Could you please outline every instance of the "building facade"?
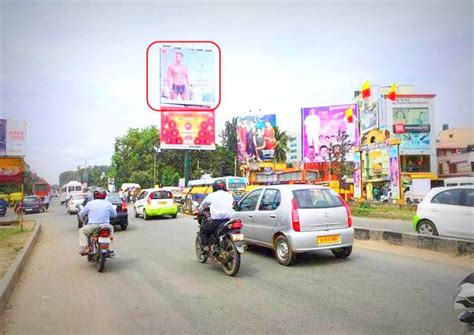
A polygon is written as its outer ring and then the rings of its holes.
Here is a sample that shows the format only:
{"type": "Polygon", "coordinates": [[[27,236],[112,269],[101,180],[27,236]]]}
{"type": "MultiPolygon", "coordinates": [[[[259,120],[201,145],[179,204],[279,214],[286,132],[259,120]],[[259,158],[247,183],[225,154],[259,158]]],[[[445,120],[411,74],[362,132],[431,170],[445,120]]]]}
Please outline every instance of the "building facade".
{"type": "Polygon", "coordinates": [[[287,131],[288,137],[288,147],[286,163],[296,164],[299,164],[302,160],[301,136],[301,134],[296,132],[287,131]]]}
{"type": "Polygon", "coordinates": [[[458,128],[448,129],[447,125],[444,125],[444,130],[439,133],[436,148],[437,146],[437,155],[438,173],[441,178],[463,176],[474,176],[474,129],[470,128],[458,128]]]}

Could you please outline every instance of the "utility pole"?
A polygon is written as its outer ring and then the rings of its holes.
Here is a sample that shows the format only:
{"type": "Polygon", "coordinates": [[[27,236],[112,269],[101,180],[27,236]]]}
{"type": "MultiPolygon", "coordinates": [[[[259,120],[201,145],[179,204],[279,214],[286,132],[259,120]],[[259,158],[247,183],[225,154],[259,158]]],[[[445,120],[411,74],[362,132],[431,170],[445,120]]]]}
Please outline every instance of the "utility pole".
{"type": "Polygon", "coordinates": [[[189,150],[187,149],[185,150],[184,165],[184,171],[185,187],[189,186],[188,185],[189,180],[190,176],[190,163],[189,150]]]}
{"type": "Polygon", "coordinates": [[[91,160],[93,160],[96,158],[86,158],[76,157],[76,159],[85,161],[84,162],[84,169],[83,178],[83,182],[88,183],[88,175],[87,166],[87,162],[91,160]]]}
{"type": "Polygon", "coordinates": [[[161,152],[161,148],[157,146],[154,146],[154,156],[153,173],[153,187],[155,187],[156,183],[156,171],[157,155],[161,152]]]}

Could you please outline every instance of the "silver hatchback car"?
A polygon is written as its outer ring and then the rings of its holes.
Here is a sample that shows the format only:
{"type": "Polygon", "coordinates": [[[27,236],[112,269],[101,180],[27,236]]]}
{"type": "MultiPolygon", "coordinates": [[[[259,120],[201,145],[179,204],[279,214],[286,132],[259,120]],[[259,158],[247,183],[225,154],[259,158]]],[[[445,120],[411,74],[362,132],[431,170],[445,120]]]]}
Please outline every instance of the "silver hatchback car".
{"type": "Polygon", "coordinates": [[[236,205],[234,217],[240,219],[244,226],[242,231],[248,244],[263,246],[275,250],[277,260],[284,265],[289,265],[294,262],[297,254],[315,250],[330,249],[337,258],[346,258],[351,254],[354,237],[354,232],[350,210],[346,202],[335,192],[330,188],[312,185],[275,185],[257,188],[250,192],[236,205]]]}

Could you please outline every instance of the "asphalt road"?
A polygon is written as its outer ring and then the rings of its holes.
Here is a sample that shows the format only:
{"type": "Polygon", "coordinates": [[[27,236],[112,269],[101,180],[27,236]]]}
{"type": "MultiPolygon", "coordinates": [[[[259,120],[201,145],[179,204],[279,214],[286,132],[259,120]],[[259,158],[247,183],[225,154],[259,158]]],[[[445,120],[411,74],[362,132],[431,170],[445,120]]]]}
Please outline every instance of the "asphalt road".
{"type": "Polygon", "coordinates": [[[390,230],[395,232],[406,233],[417,233],[413,229],[412,225],[410,221],[376,218],[353,217],[353,221],[354,227],[370,229],[375,229],[390,230]]]}
{"type": "Polygon", "coordinates": [[[181,215],[176,219],[163,219],[148,221],[131,217],[128,231],[117,231],[115,246],[117,257],[108,262],[104,273],[98,273],[94,266],[78,255],[76,217],[67,215],[64,207],[54,204],[48,213],[33,215],[44,224],[40,240],[5,313],[0,330],[8,334],[65,334],[80,333],[107,334],[112,333],[159,334],[290,334],[459,334],[464,329],[456,317],[458,313],[453,308],[453,299],[459,282],[472,271],[474,267],[463,267],[455,261],[451,264],[357,246],[350,258],[345,260],[336,260],[329,251],[304,255],[295,266],[285,267],[278,264],[271,252],[258,248],[244,253],[241,270],[236,278],[227,277],[217,264],[198,264],[193,248],[196,225],[189,217],[181,215]]]}

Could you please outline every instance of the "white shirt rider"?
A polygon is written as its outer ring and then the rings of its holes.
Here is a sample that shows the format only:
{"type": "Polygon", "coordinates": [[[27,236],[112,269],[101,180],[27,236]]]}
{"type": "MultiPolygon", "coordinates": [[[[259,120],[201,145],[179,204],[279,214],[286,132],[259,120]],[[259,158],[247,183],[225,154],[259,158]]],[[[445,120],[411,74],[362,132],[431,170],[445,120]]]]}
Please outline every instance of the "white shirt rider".
{"type": "Polygon", "coordinates": [[[232,214],[234,213],[233,207],[234,199],[231,193],[222,190],[218,190],[218,191],[208,194],[199,207],[200,212],[201,211],[209,207],[210,209],[211,219],[215,220],[230,219],[232,214]]]}

